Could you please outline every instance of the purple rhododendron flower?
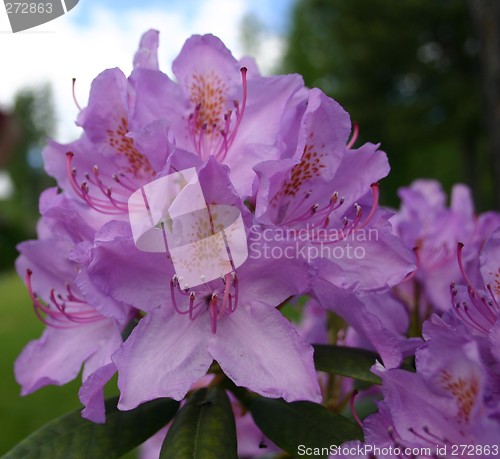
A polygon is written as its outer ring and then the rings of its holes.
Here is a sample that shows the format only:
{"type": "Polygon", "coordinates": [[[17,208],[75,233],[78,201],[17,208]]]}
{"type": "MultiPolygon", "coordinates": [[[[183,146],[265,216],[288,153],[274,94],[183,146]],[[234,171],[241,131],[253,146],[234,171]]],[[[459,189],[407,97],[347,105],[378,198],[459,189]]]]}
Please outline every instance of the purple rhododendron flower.
{"type": "Polygon", "coordinates": [[[363,448],[367,445],[378,448],[381,453],[367,453],[352,457],[391,457],[398,448],[402,457],[428,458],[439,457],[453,457],[460,453],[460,445],[496,445],[500,424],[497,407],[491,407],[489,400],[491,377],[480,356],[480,349],[477,343],[462,333],[447,327],[442,327],[416,352],[416,373],[398,369],[387,370],[379,364],[374,371],[381,376],[384,400],[378,404],[378,412],[366,418],[363,422],[366,444],[352,443],[342,445],[348,448],[363,448]]]}
{"type": "MultiPolygon", "coordinates": [[[[118,372],[119,410],[130,410],[147,401],[166,397],[181,400],[202,386],[226,381],[265,397],[320,402],[340,413],[348,403],[354,408],[355,380],[337,375],[316,374],[312,344],[346,346],[376,352],[380,361],[372,369],[383,382],[361,390],[361,398],[379,409],[362,421],[366,442],[347,442],[345,446],[357,451],[343,457],[387,457],[391,454],[358,452],[362,446],[433,448],[425,457],[441,457],[440,446],[494,444],[499,432],[500,354],[500,216],[495,211],[476,216],[468,187],[455,185],[449,207],[439,183],[422,179],[401,190],[402,206],[397,214],[379,205],[379,183],[390,171],[387,155],[371,142],[355,148],[357,133],[343,107],[319,90],[306,88],[300,75],[263,77],[251,59],[237,60],[217,37],[197,34],[187,40],[172,67],[174,80],[160,70],[157,54],[158,32],[151,30],[143,35],[128,78],[119,68],[105,70],[93,81],[87,106],[79,110],[77,124],[83,129],[80,138],[66,145],[50,140],[43,153],[46,169],[59,185],[41,195],[38,240],[20,243],[16,270],[25,280],[36,314],[47,327],[40,338],[29,343],[16,361],[15,374],[24,395],[48,384],[64,384],[77,376],[83,365],[83,381],[79,394],[85,417],[95,422],[105,422],[103,387],[118,372]],[[405,357],[415,358],[416,372],[409,370],[405,357]],[[300,318],[287,318],[294,307],[300,318]]],[[[257,457],[277,449],[262,433],[240,403],[230,394],[238,432],[240,456],[257,457]]],[[[168,425],[142,447],[145,457],[157,457],[168,425]]]]}
{"type": "MultiPolygon", "coordinates": [[[[128,220],[127,202],[130,194],[153,179],[163,167],[169,152],[170,144],[157,148],[148,145],[139,147],[129,134],[131,130],[140,129],[157,119],[151,114],[142,112],[139,108],[141,94],[132,77],[128,78],[117,68],[104,70],[92,83],[87,107],[79,111],[77,124],[83,128],[83,133],[79,139],[69,144],[60,144],[50,140],[43,152],[46,171],[57,180],[59,186],[69,196],[83,201],[90,207],[111,219],[121,219],[128,220]]],[[[134,67],[136,71],[141,71],[158,69],[156,53],[158,39],[156,31],[149,31],[144,36],[134,59],[134,67]]]]}
{"type": "Polygon", "coordinates": [[[285,149],[280,160],[263,162],[255,168],[259,176],[256,200],[256,218],[266,231],[281,231],[296,247],[298,254],[303,253],[316,275],[310,290],[322,306],[337,313],[367,338],[373,348],[377,349],[388,366],[398,366],[402,358],[403,334],[407,329],[408,318],[403,305],[388,297],[374,298],[369,295],[374,292],[383,293],[400,282],[414,269],[413,256],[391,232],[387,211],[378,208],[378,181],[388,174],[389,168],[386,155],[375,145],[366,144],[354,151],[348,143],[351,122],[346,112],[334,101],[314,88],[309,94],[307,106],[301,120],[297,140],[285,149]],[[390,320],[390,315],[379,306],[384,302],[399,309],[392,318],[399,317],[399,323],[389,327],[384,324],[384,315],[390,320]]]}
{"type": "Polygon", "coordinates": [[[498,213],[493,212],[485,213],[478,216],[474,215],[474,208],[470,191],[465,185],[455,185],[452,190],[449,207],[446,207],[446,196],[438,182],[431,180],[417,180],[409,188],[402,188],[399,192],[402,202],[400,211],[390,219],[396,233],[408,248],[415,248],[418,256],[418,268],[412,281],[398,287],[398,293],[410,303],[417,302],[423,321],[432,312],[445,312],[450,308],[449,283],[461,275],[456,260],[456,248],[458,241],[467,245],[462,258],[465,266],[473,265],[484,242],[500,222],[498,213]],[[413,299],[418,296],[418,301],[413,299]]]}
{"type": "Polygon", "coordinates": [[[485,243],[479,255],[479,272],[474,276],[468,273],[464,265],[462,255],[465,246],[459,242],[457,256],[459,265],[465,285],[461,282],[460,284],[452,283],[451,290],[453,312],[468,328],[472,334],[488,338],[493,357],[500,363],[500,226],[485,243]]]}
{"type": "MultiPolygon", "coordinates": [[[[289,114],[294,112],[303,101],[305,91],[302,78],[297,75],[261,77],[254,63],[247,60],[238,62],[219,39],[211,35],[196,35],[187,40],[179,55],[173,63],[173,72],[178,82],[171,81],[164,73],[148,68],[135,69],[131,77],[137,92],[137,112],[139,116],[165,120],[168,127],[168,136],[179,150],[195,155],[203,160],[213,157],[229,166],[231,178],[237,191],[244,197],[251,195],[255,174],[252,167],[265,160],[279,158],[281,145],[285,142],[283,130],[289,114]]],[[[148,142],[160,143],[167,140],[165,129],[158,124],[150,126],[148,142]]]]}
{"type": "Polygon", "coordinates": [[[413,257],[391,233],[387,220],[387,213],[378,209],[378,181],[388,173],[389,169],[386,155],[377,149],[376,145],[366,144],[355,151],[346,146],[351,125],[347,113],[334,101],[315,88],[309,94],[306,109],[301,121],[297,140],[292,147],[285,150],[280,161],[267,161],[256,167],[260,179],[256,202],[256,215],[260,223],[293,230],[305,239],[309,246],[308,253],[319,253],[311,264],[318,267],[322,277],[333,285],[345,289],[358,291],[382,289],[396,284],[414,269],[413,257]],[[359,256],[350,254],[350,250],[358,249],[359,256]],[[382,270],[378,262],[383,259],[386,264],[382,270]],[[317,247],[317,251],[311,250],[310,246],[317,247]]]}
{"type": "MultiPolygon", "coordinates": [[[[307,291],[309,284],[308,271],[296,263],[283,259],[249,259],[234,273],[221,280],[211,282],[189,289],[181,288],[168,258],[162,253],[145,253],[135,247],[128,225],[122,222],[111,222],[97,235],[89,262],[82,271],[84,278],[81,287],[84,292],[98,290],[102,292],[101,301],[105,303],[108,296],[149,313],[140,322],[125,343],[112,357],[119,371],[120,409],[130,409],[147,400],[159,397],[182,399],[193,384],[205,374],[214,359],[234,382],[269,397],[282,397],[288,400],[320,400],[320,394],[312,359],[312,348],[302,340],[291,324],[275,308],[289,297],[307,291]]],[[[226,167],[211,159],[198,173],[207,202],[237,206],[245,218],[252,218],[231,185],[226,167]]]]}
{"type": "MultiPolygon", "coordinates": [[[[312,347],[300,337],[292,324],[276,308],[291,298],[312,292],[322,305],[341,313],[382,355],[387,365],[397,365],[402,354],[388,355],[401,344],[406,321],[404,316],[390,324],[375,302],[367,311],[367,300],[355,296],[388,289],[413,270],[412,256],[391,233],[387,212],[378,208],[378,181],[388,173],[387,157],[372,143],[353,150],[348,142],[350,120],[343,108],[319,91],[306,89],[300,76],[261,77],[252,61],[238,62],[218,39],[210,35],[190,37],[172,66],[177,83],[159,71],[157,58],[158,34],[151,30],[144,35],[134,59],[134,70],[128,79],[118,68],[104,71],[93,82],[87,107],[81,109],[77,120],[83,131],[81,138],[66,146],[51,141],[43,153],[48,172],[57,179],[63,198],[71,208],[83,209],[92,226],[84,240],[75,241],[67,254],[76,265],[68,281],[95,313],[90,317],[122,326],[135,314],[139,322],[125,342],[106,357],[119,369],[120,409],[130,409],[147,400],[165,396],[182,399],[193,384],[206,373],[214,358],[228,377],[238,384],[266,396],[297,400],[319,401],[321,396],[312,357],[312,347]],[[327,257],[307,262],[299,257],[249,257],[241,266],[216,279],[192,287],[182,286],[172,264],[173,254],[167,244],[159,254],[138,249],[128,219],[131,196],[155,180],[189,168],[195,168],[208,207],[226,205],[239,210],[249,241],[269,229],[275,232],[284,228],[336,230],[339,235],[334,241],[320,241],[347,250],[348,238],[373,228],[380,235],[373,241],[357,237],[357,245],[366,255],[360,259],[327,257]]],[[[270,246],[284,253],[291,241],[269,241],[270,246]]],[[[189,196],[175,198],[179,208],[189,205],[189,196]]],[[[193,229],[198,222],[191,217],[182,221],[193,229]]],[[[70,232],[76,222],[67,221],[70,232]]],[[[50,319],[52,309],[43,309],[50,319]]],[[[312,248],[318,240],[306,242],[312,248]]],[[[86,397],[92,391],[81,389],[86,397]]],[[[153,199],[161,204],[162,195],[153,199]]]]}
{"type": "Polygon", "coordinates": [[[102,315],[84,298],[74,281],[79,265],[76,261],[79,249],[92,239],[94,230],[88,223],[92,218],[84,219],[72,202],[52,189],[44,193],[41,200],[41,211],[43,216],[38,225],[39,240],[25,242],[17,246],[21,254],[16,263],[18,274],[25,278],[37,317],[48,326],[40,339],[30,342],[18,358],[15,365],[16,379],[22,387],[22,394],[28,394],[48,384],[62,385],[75,378],[84,364],[83,382],[80,392],[80,399],[85,406],[82,415],[95,422],[104,422],[104,402],[102,388],[117,370],[111,359],[111,355],[122,343],[121,332],[130,317],[130,309],[124,314],[127,320],[121,322],[102,315]]]}

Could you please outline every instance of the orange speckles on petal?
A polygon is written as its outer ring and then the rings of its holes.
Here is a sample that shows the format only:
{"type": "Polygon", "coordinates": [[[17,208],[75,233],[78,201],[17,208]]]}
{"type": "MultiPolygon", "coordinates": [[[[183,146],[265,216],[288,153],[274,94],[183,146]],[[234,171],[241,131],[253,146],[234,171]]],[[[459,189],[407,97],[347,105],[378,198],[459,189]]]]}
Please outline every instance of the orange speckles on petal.
{"type": "Polygon", "coordinates": [[[491,286],[495,296],[500,297],[500,268],[499,266],[496,273],[492,272],[489,273],[492,277],[493,285],[491,286]]]}
{"type": "Polygon", "coordinates": [[[108,138],[108,144],[115,149],[118,154],[125,156],[128,161],[129,165],[127,172],[131,173],[136,177],[152,177],[155,171],[154,171],[145,155],[139,152],[135,146],[132,138],[126,136],[129,131],[128,126],[128,121],[123,117],[119,119],[119,124],[115,130],[109,129],[107,130],[108,138]]]}
{"type": "Polygon", "coordinates": [[[206,74],[194,74],[189,88],[191,101],[194,105],[199,107],[195,122],[196,133],[199,134],[200,130],[205,126],[205,131],[208,136],[214,131],[218,131],[222,128],[221,123],[225,109],[227,88],[220,77],[213,71],[206,74]]]}
{"type": "Polygon", "coordinates": [[[479,382],[477,378],[473,376],[469,378],[461,377],[457,378],[453,378],[451,374],[446,371],[442,371],[440,381],[441,385],[449,394],[455,398],[458,406],[458,419],[468,424],[470,416],[479,392],[479,382]]]}
{"type": "Polygon", "coordinates": [[[285,183],[283,187],[283,194],[286,196],[295,196],[298,191],[304,182],[312,178],[320,175],[320,170],[326,166],[321,162],[325,155],[324,153],[318,152],[313,144],[307,144],[304,149],[301,161],[292,168],[290,178],[285,183]]]}

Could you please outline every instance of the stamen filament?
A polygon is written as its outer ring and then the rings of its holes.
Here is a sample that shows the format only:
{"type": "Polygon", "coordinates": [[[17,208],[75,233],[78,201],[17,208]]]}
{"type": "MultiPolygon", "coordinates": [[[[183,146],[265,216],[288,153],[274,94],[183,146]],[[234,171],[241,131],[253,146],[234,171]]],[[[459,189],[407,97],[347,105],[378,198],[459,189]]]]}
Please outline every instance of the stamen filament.
{"type": "Polygon", "coordinates": [[[56,295],[55,289],[51,289],[49,296],[52,303],[56,309],[51,308],[42,302],[36,293],[34,292],[31,280],[32,276],[32,271],[28,268],[25,279],[29,294],[33,304],[35,314],[39,320],[47,326],[60,329],[72,328],[80,324],[93,323],[104,318],[96,311],[92,309],[84,302],[78,299],[71,293],[71,289],[67,286],[69,294],[66,299],[59,294],[56,295]],[[79,309],[73,310],[72,305],[79,309]],[[87,306],[87,309],[81,307],[87,306]],[[72,324],[67,322],[74,322],[72,324]]]}
{"type": "Polygon", "coordinates": [[[373,202],[372,207],[367,217],[363,223],[361,224],[360,229],[361,229],[367,226],[371,221],[376,213],[378,209],[379,201],[379,184],[377,183],[373,183],[370,187],[372,191],[373,197],[373,202]]]}
{"type": "Polygon", "coordinates": [[[233,130],[229,138],[228,143],[230,145],[232,144],[235,138],[246,108],[247,98],[247,68],[243,66],[240,70],[242,79],[242,95],[241,110],[239,103],[236,108],[237,111],[236,116],[236,122],[233,130]]]}
{"type": "Polygon", "coordinates": [[[171,301],[174,308],[177,313],[182,314],[186,314],[191,313],[191,304],[187,311],[183,311],[178,307],[177,302],[175,296],[175,290],[176,284],[178,285],[179,284],[178,280],[177,275],[175,275],[171,278],[170,283],[171,301]]]}
{"type": "Polygon", "coordinates": [[[347,144],[347,148],[349,149],[353,148],[352,147],[355,143],[358,137],[359,131],[359,125],[356,123],[354,123],[353,126],[353,130],[351,138],[347,144]]]}
{"type": "Polygon", "coordinates": [[[75,91],[76,79],[77,78],[72,78],[72,94],[73,100],[75,104],[79,111],[83,110],[82,109],[77,100],[75,91]]]}
{"type": "Polygon", "coordinates": [[[496,316],[491,310],[488,305],[484,300],[484,297],[481,297],[480,301],[478,301],[477,292],[472,288],[469,285],[467,289],[469,297],[472,303],[476,308],[483,318],[492,325],[496,322],[496,316]]]}
{"type": "Polygon", "coordinates": [[[223,297],[222,302],[222,303],[217,319],[221,319],[226,311],[226,309],[230,295],[229,291],[231,286],[231,274],[226,274],[225,277],[225,284],[223,297]]]}
{"type": "MultiPolygon", "coordinates": [[[[71,151],[66,154],[66,169],[70,184],[74,192],[92,208],[98,212],[113,215],[121,215],[128,211],[127,203],[121,202],[113,198],[111,189],[102,187],[97,183],[101,192],[106,196],[107,200],[91,196],[87,181],[84,181],[80,186],[76,180],[76,170],[71,165],[74,155],[71,151]]],[[[100,178],[98,183],[102,183],[100,178]]],[[[97,177],[96,172],[93,174],[97,177]]]]}
{"type": "Polygon", "coordinates": [[[210,301],[209,310],[211,322],[211,325],[212,333],[215,334],[217,329],[217,295],[213,294],[210,301]]]}
{"type": "Polygon", "coordinates": [[[353,416],[356,421],[361,428],[363,428],[363,425],[361,420],[358,415],[354,405],[354,401],[356,396],[357,396],[358,392],[357,390],[354,390],[351,395],[349,402],[350,409],[353,416]]]}

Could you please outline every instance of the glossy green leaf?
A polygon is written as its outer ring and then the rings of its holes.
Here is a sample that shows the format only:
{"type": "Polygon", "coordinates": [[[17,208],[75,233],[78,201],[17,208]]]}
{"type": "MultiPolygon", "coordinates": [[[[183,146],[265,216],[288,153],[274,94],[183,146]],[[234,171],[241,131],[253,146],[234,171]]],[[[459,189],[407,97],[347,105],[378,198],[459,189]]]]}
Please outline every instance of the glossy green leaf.
{"type": "Polygon", "coordinates": [[[255,422],[262,432],[278,446],[295,457],[328,457],[327,451],[333,446],[349,440],[362,439],[363,435],[360,427],[341,415],[331,412],[321,405],[309,402],[299,402],[287,403],[282,400],[254,397],[251,401],[249,407],[255,422]],[[306,448],[311,448],[310,454],[306,454],[306,448]]]}
{"type": "Polygon", "coordinates": [[[237,445],[235,421],[231,404],[224,389],[217,387],[202,389],[193,394],[178,414],[168,432],[161,450],[160,459],[237,459],[237,445]]]}
{"type": "Polygon", "coordinates": [[[375,353],[362,349],[330,345],[314,345],[314,358],[316,370],[337,374],[374,384],[381,384],[380,378],[369,370],[378,358],[380,362],[380,357],[375,353]]]}
{"type": "Polygon", "coordinates": [[[107,419],[105,424],[96,424],[82,418],[79,410],[70,413],[50,422],[28,437],[3,456],[2,459],[57,459],[118,458],[142,443],[170,421],[178,410],[179,403],[170,399],[161,399],[146,403],[131,411],[120,411],[116,409],[117,398],[106,400],[106,407],[107,419]]]}

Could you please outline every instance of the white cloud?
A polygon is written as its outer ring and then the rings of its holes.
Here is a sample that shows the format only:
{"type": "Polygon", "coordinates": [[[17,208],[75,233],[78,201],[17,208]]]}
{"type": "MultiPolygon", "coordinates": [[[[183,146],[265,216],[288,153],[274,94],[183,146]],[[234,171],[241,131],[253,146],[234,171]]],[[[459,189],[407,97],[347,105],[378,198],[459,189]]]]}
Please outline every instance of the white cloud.
{"type": "MultiPolygon", "coordinates": [[[[220,37],[233,52],[236,57],[240,57],[239,29],[242,19],[248,8],[248,0],[207,0],[199,4],[189,17],[177,10],[157,9],[126,10],[122,12],[108,10],[95,6],[84,26],[77,25],[71,18],[72,13],[29,31],[14,34],[10,33],[6,15],[0,14],[0,37],[0,60],[2,67],[0,82],[0,105],[9,105],[16,91],[25,86],[33,86],[47,81],[52,84],[58,119],[57,140],[68,141],[78,136],[78,129],[73,125],[77,112],[71,93],[71,78],[77,77],[76,92],[80,104],[85,105],[92,79],[105,68],[120,67],[127,75],[131,69],[132,59],[142,33],[151,27],[160,30],[160,67],[169,74],[171,63],[187,37],[194,33],[212,33],[220,37]]],[[[271,39],[272,47],[263,47],[262,59],[257,59],[266,69],[280,50],[279,39],[271,39]]]]}

